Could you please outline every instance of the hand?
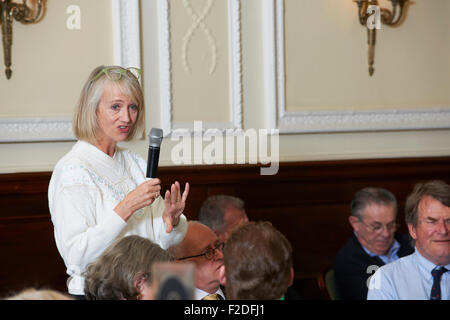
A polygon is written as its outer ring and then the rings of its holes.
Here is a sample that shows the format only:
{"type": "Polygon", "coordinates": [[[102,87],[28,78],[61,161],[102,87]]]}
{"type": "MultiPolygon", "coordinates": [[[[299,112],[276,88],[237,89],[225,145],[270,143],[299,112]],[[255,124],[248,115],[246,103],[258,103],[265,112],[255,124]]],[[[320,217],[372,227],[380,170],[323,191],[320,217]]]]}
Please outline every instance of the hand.
{"type": "Polygon", "coordinates": [[[180,184],[177,180],[171,187],[171,191],[167,190],[165,194],[165,209],[163,215],[163,219],[167,227],[165,232],[170,233],[174,227],[178,224],[181,213],[182,214],[185,207],[185,203],[189,192],[189,183],[186,183],[184,192],[181,196],[180,184]]]}
{"type": "Polygon", "coordinates": [[[127,194],[125,198],[114,208],[114,211],[126,221],[138,210],[153,203],[160,194],[161,186],[160,187],[161,181],[157,178],[145,181],[141,184],[134,190],[127,194]]]}

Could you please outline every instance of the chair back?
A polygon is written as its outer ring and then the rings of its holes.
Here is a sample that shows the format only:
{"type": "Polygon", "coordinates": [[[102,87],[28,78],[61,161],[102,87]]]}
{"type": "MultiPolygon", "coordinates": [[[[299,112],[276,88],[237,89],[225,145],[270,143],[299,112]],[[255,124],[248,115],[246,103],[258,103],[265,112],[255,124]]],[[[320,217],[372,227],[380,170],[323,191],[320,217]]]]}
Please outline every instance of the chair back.
{"type": "Polygon", "coordinates": [[[335,280],[334,273],[334,269],[330,269],[325,273],[324,280],[326,288],[331,300],[340,300],[340,296],[338,290],[335,280]]]}

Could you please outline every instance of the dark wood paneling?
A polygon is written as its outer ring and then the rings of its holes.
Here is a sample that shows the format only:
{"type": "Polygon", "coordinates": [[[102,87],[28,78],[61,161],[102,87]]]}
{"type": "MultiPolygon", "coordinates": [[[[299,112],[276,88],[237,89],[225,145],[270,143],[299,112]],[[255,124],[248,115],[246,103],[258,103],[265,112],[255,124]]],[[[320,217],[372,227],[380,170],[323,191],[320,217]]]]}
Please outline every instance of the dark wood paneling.
{"type": "MultiPolygon", "coordinates": [[[[315,285],[315,277],[331,264],[336,253],[352,233],[348,222],[349,202],[356,191],[369,185],[387,188],[397,196],[399,203],[399,221],[403,222],[404,201],[416,182],[434,179],[450,180],[450,157],[437,158],[391,159],[283,163],[275,176],[260,176],[260,167],[253,165],[162,167],[158,171],[165,191],[176,179],[184,186],[184,182],[190,182],[191,190],[185,212],[188,219],[196,219],[202,202],[210,195],[223,193],[237,196],[245,201],[248,214],[251,220],[269,220],[291,241],[294,248],[295,284],[302,295],[308,298],[320,298],[320,292],[315,285]]],[[[0,175],[0,279],[0,296],[28,286],[47,286],[65,291],[65,268],[56,248],[53,236],[53,228],[48,211],[47,190],[51,172],[0,175]]],[[[400,231],[406,232],[404,225],[400,231]]]]}
{"type": "Polygon", "coordinates": [[[49,287],[65,291],[65,283],[66,279],[64,263],[57,250],[53,235],[53,226],[51,222],[48,208],[47,193],[50,173],[31,173],[27,174],[6,174],[0,175],[0,246],[1,257],[0,268],[0,295],[5,296],[27,287],[49,287]]]}

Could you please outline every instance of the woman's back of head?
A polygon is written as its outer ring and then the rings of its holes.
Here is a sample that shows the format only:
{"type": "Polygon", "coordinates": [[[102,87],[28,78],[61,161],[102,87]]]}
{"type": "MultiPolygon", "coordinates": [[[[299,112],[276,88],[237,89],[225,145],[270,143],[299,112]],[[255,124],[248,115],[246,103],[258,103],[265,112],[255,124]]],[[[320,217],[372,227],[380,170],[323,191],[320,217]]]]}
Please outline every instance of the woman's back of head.
{"type": "Polygon", "coordinates": [[[137,299],[140,293],[135,283],[142,278],[146,283],[150,284],[151,280],[151,267],[154,262],[160,262],[173,261],[173,257],[165,250],[155,243],[146,238],[138,236],[128,236],[117,240],[109,247],[92,263],[88,265],[84,274],[85,278],[85,293],[87,298],[93,300],[104,300],[137,299]]]}

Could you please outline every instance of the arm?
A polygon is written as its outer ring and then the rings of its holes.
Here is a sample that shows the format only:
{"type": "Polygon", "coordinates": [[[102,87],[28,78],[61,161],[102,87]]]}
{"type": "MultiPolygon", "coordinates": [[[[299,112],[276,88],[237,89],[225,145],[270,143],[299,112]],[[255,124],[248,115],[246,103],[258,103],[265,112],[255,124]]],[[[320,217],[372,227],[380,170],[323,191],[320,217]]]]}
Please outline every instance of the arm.
{"type": "Polygon", "coordinates": [[[68,268],[75,266],[82,270],[87,264],[91,262],[102,253],[105,248],[116,238],[126,225],[126,222],[117,215],[113,210],[102,207],[98,208],[100,205],[96,199],[99,198],[98,190],[84,186],[73,186],[71,187],[63,188],[54,199],[54,204],[52,210],[52,219],[55,229],[55,237],[60,253],[64,260],[68,268]]]}
{"type": "MultiPolygon", "coordinates": [[[[163,248],[167,248],[180,242],[184,237],[186,233],[188,225],[186,217],[182,214],[185,207],[185,205],[189,192],[189,183],[186,183],[184,192],[182,194],[179,182],[175,182],[170,189],[165,192],[163,202],[162,198],[157,198],[151,206],[152,216],[151,228],[148,230],[152,235],[151,239],[160,244],[163,248]]],[[[147,162],[145,160],[135,153],[130,153],[133,159],[132,163],[136,163],[139,168],[139,175],[145,176],[147,162]]]]}
{"type": "Polygon", "coordinates": [[[151,205],[159,196],[161,188],[159,179],[152,179],[146,181],[142,183],[134,190],[128,193],[125,197],[114,209],[114,210],[124,221],[128,221],[131,216],[138,210],[144,207],[151,205]]]}
{"type": "MultiPolygon", "coordinates": [[[[181,195],[181,190],[180,185],[177,180],[173,185],[172,183],[170,190],[165,191],[164,200],[164,209],[162,215],[163,220],[166,225],[166,232],[170,233],[174,227],[178,225],[180,218],[185,207],[185,203],[189,193],[189,183],[186,183],[184,192],[181,195]]],[[[128,153],[132,160],[129,165],[137,164],[138,169],[135,175],[145,177],[147,162],[143,158],[138,155],[134,153],[128,153]]],[[[158,196],[160,192],[160,187],[161,181],[157,178],[154,179],[146,180],[142,184],[148,183],[152,181],[157,181],[158,187],[157,192],[158,196]]],[[[153,207],[159,207],[156,210],[158,216],[161,214],[159,206],[156,202],[153,207]]]]}
{"type": "Polygon", "coordinates": [[[337,254],[334,261],[334,270],[336,283],[341,299],[348,300],[365,300],[367,296],[367,280],[370,274],[367,274],[364,266],[368,263],[364,260],[352,250],[350,250],[348,243],[346,247],[337,254]]]}
{"type": "Polygon", "coordinates": [[[160,198],[150,207],[152,212],[152,220],[151,227],[148,231],[153,233],[153,241],[155,241],[161,245],[161,247],[165,249],[182,241],[188,229],[188,222],[186,218],[182,213],[187,195],[189,190],[189,186],[187,183],[185,191],[181,197],[174,197],[174,203],[172,203],[172,195],[176,195],[178,187],[178,195],[179,193],[179,184],[177,181],[171,188],[174,192],[167,191],[166,194],[165,199],[160,198]]]}
{"type": "Polygon", "coordinates": [[[353,274],[338,272],[337,273],[335,269],[335,274],[336,284],[338,288],[339,293],[342,299],[347,300],[365,300],[367,296],[367,283],[368,275],[360,274],[356,274],[356,272],[353,274]]]}

